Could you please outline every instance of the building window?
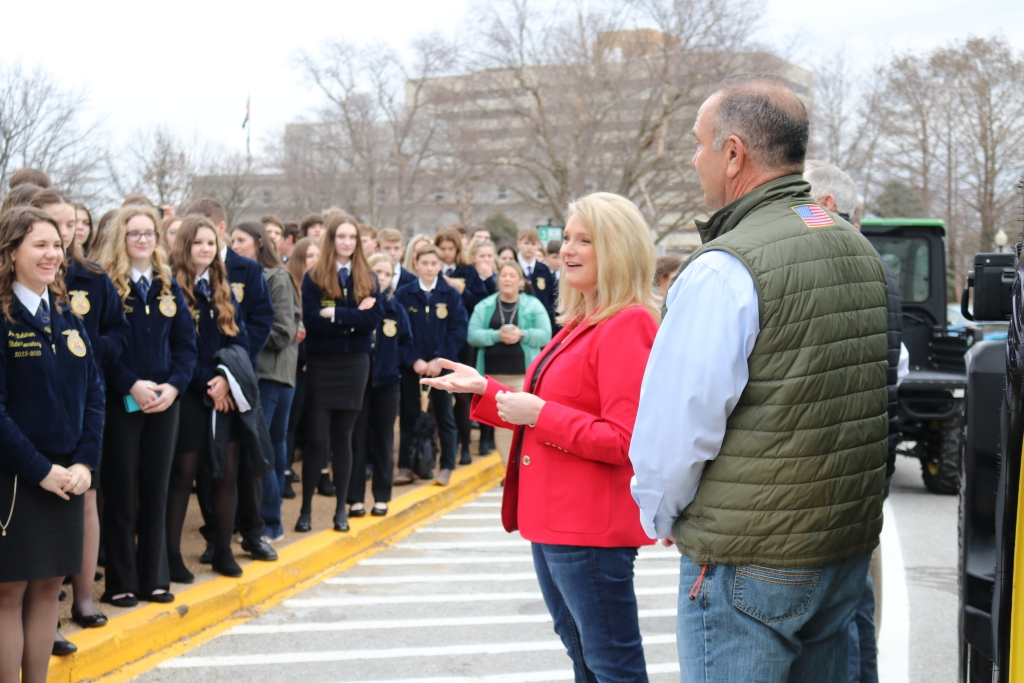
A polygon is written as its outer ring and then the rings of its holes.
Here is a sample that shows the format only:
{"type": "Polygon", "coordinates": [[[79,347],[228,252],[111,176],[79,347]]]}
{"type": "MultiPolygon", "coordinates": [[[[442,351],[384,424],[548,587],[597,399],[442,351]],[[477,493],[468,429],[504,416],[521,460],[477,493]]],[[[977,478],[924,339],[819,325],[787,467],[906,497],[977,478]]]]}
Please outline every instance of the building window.
{"type": "Polygon", "coordinates": [[[443,202],[444,200],[444,193],[441,191],[436,191],[434,194],[434,201],[438,203],[443,202]]]}
{"type": "Polygon", "coordinates": [[[272,196],[271,191],[267,190],[263,190],[261,193],[261,199],[264,205],[270,205],[272,202],[272,196]]]}
{"type": "Polygon", "coordinates": [[[498,185],[497,190],[497,201],[502,202],[507,201],[508,197],[508,191],[506,187],[498,185]]]}

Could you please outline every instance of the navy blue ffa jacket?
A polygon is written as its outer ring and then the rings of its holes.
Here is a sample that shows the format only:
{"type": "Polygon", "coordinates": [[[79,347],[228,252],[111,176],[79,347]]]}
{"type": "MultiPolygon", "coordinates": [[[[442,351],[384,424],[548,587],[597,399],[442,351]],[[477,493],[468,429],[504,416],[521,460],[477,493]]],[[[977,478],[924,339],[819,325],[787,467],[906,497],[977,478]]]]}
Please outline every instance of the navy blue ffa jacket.
{"type": "Polygon", "coordinates": [[[373,387],[384,387],[400,384],[400,367],[412,365],[418,357],[413,342],[409,319],[405,309],[393,295],[385,295],[382,304],[384,316],[376,333],[373,362],[373,387]]]}
{"type": "Polygon", "coordinates": [[[135,282],[130,284],[130,293],[123,306],[131,329],[128,345],[119,358],[106,367],[107,388],[122,395],[128,394],[136,381],[147,380],[160,384],[169,383],[182,394],[189,385],[198,356],[194,319],[178,283],[172,279],[169,296],[163,296],[161,280],[155,278],[144,302],[135,282]]]}
{"type": "Polygon", "coordinates": [[[428,362],[436,358],[444,358],[457,362],[459,350],[466,344],[468,322],[466,311],[459,293],[439,276],[436,285],[429,297],[420,287],[418,280],[398,290],[396,297],[408,314],[415,350],[412,361],[420,359],[428,362]]]}
{"type": "Polygon", "coordinates": [[[396,291],[407,284],[414,282],[418,279],[416,275],[403,267],[400,271],[398,281],[394,287],[395,291],[396,291]]]}
{"type": "Polygon", "coordinates": [[[93,272],[76,261],[70,260],[65,282],[70,302],[71,311],[83,319],[85,328],[95,352],[95,361],[102,372],[110,363],[118,358],[127,344],[130,332],[120,296],[109,277],[103,272],[93,272]]]}
{"type": "Polygon", "coordinates": [[[99,465],[104,418],[104,395],[92,345],[87,335],[84,322],[64,306],[58,313],[50,296],[51,326],[46,330],[15,296],[12,308],[13,323],[0,316],[0,332],[4,339],[4,352],[0,358],[0,467],[37,486],[52,468],[51,457],[72,454],[72,463],[81,463],[93,470],[99,465]]]}
{"type": "Polygon", "coordinates": [[[497,292],[497,275],[492,274],[491,276],[485,279],[482,279],[484,286],[488,296],[497,292]]]}
{"type": "MultiPolygon", "coordinates": [[[[456,267],[452,274],[448,277],[461,278],[465,280],[466,285],[462,295],[463,304],[466,310],[467,317],[471,315],[475,305],[489,294],[483,280],[479,276],[474,266],[470,265],[462,265],[456,267]]],[[[442,266],[442,274],[447,267],[448,266],[442,266]]]]}
{"type": "Polygon", "coordinates": [[[241,308],[233,297],[235,308],[235,321],[240,333],[233,337],[222,334],[217,324],[219,316],[215,305],[196,289],[193,293],[197,304],[190,311],[196,331],[196,343],[198,355],[187,389],[205,394],[208,388],[207,384],[216,374],[214,362],[214,356],[218,350],[229,345],[240,345],[251,353],[251,349],[241,308]]]}
{"type": "Polygon", "coordinates": [[[538,260],[534,263],[533,271],[529,278],[533,291],[533,296],[541,301],[548,312],[550,318],[553,323],[555,316],[555,307],[556,299],[553,297],[557,287],[552,271],[544,264],[538,260]]]}
{"type": "Polygon", "coordinates": [[[352,285],[342,288],[342,298],[329,298],[312,280],[308,272],[303,278],[301,296],[303,311],[303,322],[306,328],[305,351],[307,355],[330,354],[370,353],[373,348],[373,335],[383,317],[382,296],[374,281],[375,289],[371,296],[376,298],[375,306],[360,312],[352,285]],[[334,321],[320,315],[321,308],[335,308],[334,321]]]}
{"type": "Polygon", "coordinates": [[[224,259],[228,280],[234,296],[241,309],[241,314],[245,323],[249,353],[255,369],[259,355],[269,339],[274,324],[274,311],[270,292],[260,266],[256,261],[240,256],[228,248],[224,259]]]}

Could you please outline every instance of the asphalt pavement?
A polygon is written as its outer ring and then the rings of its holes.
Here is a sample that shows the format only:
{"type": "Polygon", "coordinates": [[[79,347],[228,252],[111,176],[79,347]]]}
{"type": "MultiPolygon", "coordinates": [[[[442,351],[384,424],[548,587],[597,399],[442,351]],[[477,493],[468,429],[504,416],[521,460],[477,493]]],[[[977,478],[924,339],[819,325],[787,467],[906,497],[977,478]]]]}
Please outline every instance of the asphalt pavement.
{"type": "MultiPolygon", "coordinates": [[[[499,525],[500,489],[494,489],[416,531],[395,545],[282,602],[263,615],[234,628],[136,678],[143,683],[181,682],[226,683],[272,680],[281,683],[535,683],[573,680],[571,663],[554,633],[533,572],[529,544],[517,534],[506,534],[499,525]]],[[[882,542],[884,574],[882,632],[879,638],[881,683],[955,683],[957,658],[956,497],[931,495],[924,489],[916,461],[901,457],[893,481],[882,542]]],[[[674,683],[679,680],[674,631],[677,595],[678,553],[658,546],[642,549],[636,565],[636,583],[648,670],[652,683],[674,683]]]]}

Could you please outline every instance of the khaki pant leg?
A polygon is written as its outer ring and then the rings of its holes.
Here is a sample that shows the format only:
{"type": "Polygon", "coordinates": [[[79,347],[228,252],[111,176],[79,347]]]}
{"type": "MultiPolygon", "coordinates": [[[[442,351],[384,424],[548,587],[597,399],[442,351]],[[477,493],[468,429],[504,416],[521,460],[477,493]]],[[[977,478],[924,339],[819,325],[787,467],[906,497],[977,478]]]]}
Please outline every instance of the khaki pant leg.
{"type": "MultiPolygon", "coordinates": [[[[513,434],[512,430],[501,428],[495,428],[495,445],[502,459],[503,465],[507,467],[513,434]]],[[[516,391],[522,391],[525,377],[521,375],[490,375],[494,380],[516,391]]]]}

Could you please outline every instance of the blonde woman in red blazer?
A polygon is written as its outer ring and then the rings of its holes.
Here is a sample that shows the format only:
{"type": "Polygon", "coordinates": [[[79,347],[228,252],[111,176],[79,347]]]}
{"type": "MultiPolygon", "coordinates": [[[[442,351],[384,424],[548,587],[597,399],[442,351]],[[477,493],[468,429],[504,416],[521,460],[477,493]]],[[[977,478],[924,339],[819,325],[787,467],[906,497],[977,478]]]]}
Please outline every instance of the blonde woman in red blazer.
{"type": "Polygon", "coordinates": [[[628,454],[645,367],[657,330],[658,313],[652,291],[656,253],[648,226],[637,208],[623,196],[599,192],[570,203],[562,250],[559,303],[561,330],[528,368],[523,392],[516,392],[464,365],[442,361],[454,373],[421,382],[443,390],[475,394],[472,406],[473,420],[514,431],[503,496],[502,521],[507,532],[518,530],[531,543],[538,579],[555,627],[573,662],[576,682],[647,682],[633,583],[633,566],[639,546],[653,543],[643,531],[629,485],[633,472],[628,454]]]}

